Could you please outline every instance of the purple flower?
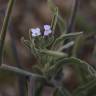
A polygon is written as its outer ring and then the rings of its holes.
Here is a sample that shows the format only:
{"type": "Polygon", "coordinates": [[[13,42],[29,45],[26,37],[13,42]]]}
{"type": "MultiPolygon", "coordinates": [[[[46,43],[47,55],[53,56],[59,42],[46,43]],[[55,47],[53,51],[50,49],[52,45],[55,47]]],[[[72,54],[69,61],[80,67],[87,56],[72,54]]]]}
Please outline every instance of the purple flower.
{"type": "Polygon", "coordinates": [[[51,32],[52,34],[51,26],[49,25],[44,25],[44,30],[45,28],[44,35],[44,36],[48,36],[51,32]]]}
{"type": "Polygon", "coordinates": [[[31,29],[32,35],[32,37],[35,37],[41,35],[40,28],[33,28],[31,29]]]}
{"type": "Polygon", "coordinates": [[[50,30],[51,28],[51,26],[49,25],[44,25],[44,29],[46,30],[50,30]]]}

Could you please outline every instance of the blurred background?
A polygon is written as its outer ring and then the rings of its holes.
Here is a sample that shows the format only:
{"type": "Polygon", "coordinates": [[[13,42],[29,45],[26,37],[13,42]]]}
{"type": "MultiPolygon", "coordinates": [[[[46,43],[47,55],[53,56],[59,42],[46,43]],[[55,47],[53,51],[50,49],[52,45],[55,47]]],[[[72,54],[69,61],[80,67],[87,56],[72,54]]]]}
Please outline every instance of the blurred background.
{"type": "MultiPolygon", "coordinates": [[[[35,59],[29,51],[24,46],[21,41],[21,39],[23,36],[26,40],[28,37],[29,33],[29,29],[33,27],[38,27],[43,28],[41,27],[45,24],[50,24],[52,16],[52,14],[50,9],[48,6],[47,0],[16,0],[12,13],[12,14],[9,25],[8,30],[6,37],[5,44],[3,60],[3,63],[6,64],[13,66],[16,66],[22,68],[26,70],[31,71],[32,65],[34,65],[36,60],[35,59]],[[14,55],[15,53],[15,57],[14,55]],[[15,59],[16,57],[16,61],[15,59]]],[[[86,39],[84,41],[80,47],[78,51],[78,58],[82,58],[81,59],[86,61],[90,64],[92,64],[95,68],[96,60],[96,39],[95,41],[96,36],[92,33],[95,33],[96,29],[96,0],[79,0],[78,10],[77,15],[74,26],[73,31],[82,31],[86,34],[87,34],[91,35],[86,39]]],[[[9,72],[4,72],[0,71],[0,96],[18,96],[18,82],[17,77],[13,74],[9,72]]],[[[61,15],[64,19],[65,24],[69,23],[68,22],[69,17],[70,17],[74,0],[53,0],[54,4],[58,7],[61,15]]],[[[7,6],[9,0],[0,0],[0,29],[1,31],[2,24],[4,19],[5,13],[7,6]]],[[[70,76],[68,73],[69,77],[67,75],[68,80],[72,83],[74,83],[74,79],[73,81],[70,81],[70,76]]],[[[69,71],[73,70],[71,69],[66,67],[68,70],[69,71]]],[[[70,85],[71,86],[70,82],[68,85],[68,86],[70,85]]],[[[68,72],[71,73],[73,72],[68,72]]]]}

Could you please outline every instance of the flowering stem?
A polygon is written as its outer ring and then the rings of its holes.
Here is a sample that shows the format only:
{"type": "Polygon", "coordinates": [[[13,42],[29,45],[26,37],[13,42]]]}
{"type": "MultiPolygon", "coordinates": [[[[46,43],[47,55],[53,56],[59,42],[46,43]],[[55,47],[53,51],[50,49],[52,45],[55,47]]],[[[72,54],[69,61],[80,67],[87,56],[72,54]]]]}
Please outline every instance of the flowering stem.
{"type": "Polygon", "coordinates": [[[0,66],[2,62],[2,60],[3,50],[5,38],[8,25],[11,13],[14,3],[15,0],[9,0],[8,6],[6,12],[6,13],[3,24],[1,31],[0,38],[0,66]]]}

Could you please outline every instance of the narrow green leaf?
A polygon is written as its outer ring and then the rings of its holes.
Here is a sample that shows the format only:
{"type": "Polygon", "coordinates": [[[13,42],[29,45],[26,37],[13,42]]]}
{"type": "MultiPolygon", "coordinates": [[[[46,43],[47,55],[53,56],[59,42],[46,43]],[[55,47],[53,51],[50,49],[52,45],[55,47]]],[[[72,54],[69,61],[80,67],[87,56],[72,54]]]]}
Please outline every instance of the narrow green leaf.
{"type": "Polygon", "coordinates": [[[57,23],[59,27],[61,33],[62,32],[63,33],[66,28],[66,25],[63,18],[58,14],[58,23],[57,23]]]}
{"type": "MultiPolygon", "coordinates": [[[[71,58],[61,58],[61,60],[57,60],[57,63],[63,63],[61,62],[65,63],[69,63],[77,65],[82,65],[80,66],[85,67],[83,68],[91,74],[91,75],[93,74],[91,73],[96,73],[95,69],[89,64],[88,63],[84,61],[74,57],[69,57],[71,58]],[[90,71],[89,72],[89,70],[90,70],[90,71]]],[[[96,76],[94,74],[93,75],[96,76]]]]}
{"type": "Polygon", "coordinates": [[[72,57],[70,58],[62,58],[61,60],[57,60],[56,64],[59,64],[61,66],[60,64],[63,64],[61,63],[66,64],[72,64],[74,67],[77,73],[78,78],[80,81],[80,83],[84,83],[83,84],[89,81],[91,78],[96,77],[96,72],[94,68],[89,64],[84,61],[81,60],[77,58],[72,57]],[[90,77],[89,78],[89,76],[90,76],[90,77]]]}
{"type": "Polygon", "coordinates": [[[74,41],[71,41],[69,42],[63,46],[58,49],[58,51],[63,51],[65,49],[69,48],[74,45],[74,41]]]}
{"type": "Polygon", "coordinates": [[[2,67],[1,65],[0,70],[5,70],[10,71],[19,75],[30,76],[32,76],[34,78],[39,78],[43,79],[46,78],[42,76],[34,73],[29,72],[19,68],[11,66],[5,65],[7,64],[2,64],[2,67]]]}
{"type": "Polygon", "coordinates": [[[56,39],[53,44],[52,47],[53,49],[54,46],[62,41],[64,41],[64,39],[71,38],[78,36],[82,34],[82,32],[77,32],[75,33],[63,34],[56,39]]]}
{"type": "Polygon", "coordinates": [[[58,19],[58,8],[56,6],[54,14],[51,25],[53,33],[55,30],[58,19]]]}
{"type": "Polygon", "coordinates": [[[43,53],[51,56],[58,57],[67,57],[67,54],[62,52],[60,52],[49,50],[40,50],[40,53],[43,53]]]}
{"type": "Polygon", "coordinates": [[[91,90],[95,85],[96,87],[96,79],[94,79],[92,80],[86,84],[79,87],[74,91],[74,96],[76,96],[76,93],[77,95],[83,93],[81,92],[86,92],[91,90]]]}

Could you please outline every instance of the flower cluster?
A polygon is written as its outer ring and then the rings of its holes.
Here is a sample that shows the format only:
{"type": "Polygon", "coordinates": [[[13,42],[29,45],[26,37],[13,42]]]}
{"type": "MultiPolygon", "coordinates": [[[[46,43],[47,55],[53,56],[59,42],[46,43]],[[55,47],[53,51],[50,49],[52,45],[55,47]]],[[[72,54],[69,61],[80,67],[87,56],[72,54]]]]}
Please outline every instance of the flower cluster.
{"type": "MultiPolygon", "coordinates": [[[[40,28],[33,28],[31,29],[32,35],[32,37],[35,37],[41,35],[40,28]]],[[[51,26],[49,25],[44,25],[44,36],[48,36],[51,32],[52,34],[51,26]]]]}

